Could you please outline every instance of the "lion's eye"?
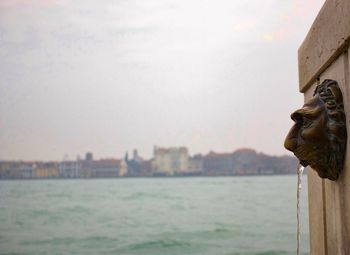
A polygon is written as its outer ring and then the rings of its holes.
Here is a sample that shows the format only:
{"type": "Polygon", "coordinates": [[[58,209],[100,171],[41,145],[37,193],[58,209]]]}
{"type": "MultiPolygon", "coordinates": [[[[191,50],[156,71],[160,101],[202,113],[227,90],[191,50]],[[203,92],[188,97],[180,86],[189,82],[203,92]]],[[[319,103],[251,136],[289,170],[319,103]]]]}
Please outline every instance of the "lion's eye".
{"type": "Polygon", "coordinates": [[[305,117],[303,117],[302,120],[302,124],[303,128],[307,128],[311,126],[312,122],[313,121],[305,117]]]}

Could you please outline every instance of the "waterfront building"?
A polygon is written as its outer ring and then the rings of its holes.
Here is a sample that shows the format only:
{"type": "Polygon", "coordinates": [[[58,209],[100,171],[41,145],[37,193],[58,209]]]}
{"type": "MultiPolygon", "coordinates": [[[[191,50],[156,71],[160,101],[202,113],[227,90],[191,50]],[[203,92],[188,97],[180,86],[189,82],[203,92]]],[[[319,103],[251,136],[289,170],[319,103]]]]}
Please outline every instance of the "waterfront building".
{"type": "Polygon", "coordinates": [[[95,160],[90,162],[91,176],[91,177],[102,178],[113,177],[117,177],[118,175],[118,161],[114,159],[102,159],[100,160],[95,160]]]}
{"type": "Polygon", "coordinates": [[[88,151],[85,155],[85,160],[88,161],[92,161],[93,159],[93,153],[89,152],[88,151]]]}
{"type": "Polygon", "coordinates": [[[207,175],[227,175],[232,174],[233,166],[233,160],[232,153],[216,153],[212,151],[204,157],[203,162],[203,169],[207,175]]]}
{"type": "Polygon", "coordinates": [[[152,176],[153,174],[153,169],[152,165],[153,159],[149,159],[151,160],[145,160],[141,162],[140,163],[140,171],[139,176],[147,177],[148,176],[152,176]]]}
{"type": "Polygon", "coordinates": [[[32,178],[42,179],[45,178],[55,178],[59,177],[59,171],[58,164],[55,162],[38,162],[32,172],[32,178]]]}
{"type": "Polygon", "coordinates": [[[126,176],[128,172],[128,166],[125,160],[123,159],[121,160],[119,160],[118,166],[119,170],[118,175],[120,177],[126,176]]]}
{"type": "Polygon", "coordinates": [[[137,162],[141,162],[145,160],[143,158],[139,156],[138,151],[139,150],[135,149],[133,151],[133,156],[132,160],[136,161],[137,162]]]}
{"type": "Polygon", "coordinates": [[[34,162],[11,161],[4,161],[0,162],[0,179],[17,179],[28,178],[32,178],[33,174],[33,170],[35,169],[36,165],[34,162]]]}
{"type": "Polygon", "coordinates": [[[82,165],[81,161],[63,161],[58,164],[59,172],[59,176],[62,178],[76,178],[81,177],[82,165]]]}
{"type": "Polygon", "coordinates": [[[127,153],[125,155],[125,161],[127,165],[127,176],[134,177],[142,177],[151,176],[152,174],[152,160],[145,160],[140,156],[138,155],[138,151],[135,149],[133,152],[133,158],[130,160],[127,153]]]}
{"type": "Polygon", "coordinates": [[[153,166],[154,174],[159,175],[173,175],[177,173],[182,173],[186,172],[189,168],[189,156],[187,147],[183,147],[175,148],[177,147],[164,148],[160,148],[154,147],[154,153],[153,166]]]}
{"type": "Polygon", "coordinates": [[[33,174],[33,170],[36,168],[36,164],[33,162],[23,162],[19,164],[19,169],[21,177],[22,178],[32,178],[33,174]]]}
{"type": "Polygon", "coordinates": [[[3,179],[9,178],[10,174],[11,166],[11,162],[7,161],[0,161],[0,178],[3,179]]]}
{"type": "Polygon", "coordinates": [[[198,174],[202,172],[203,172],[203,158],[204,158],[201,154],[197,154],[192,157],[189,158],[189,164],[188,173],[198,174]]]}
{"type": "Polygon", "coordinates": [[[128,153],[125,154],[124,161],[126,162],[128,170],[128,176],[140,176],[141,170],[141,163],[143,160],[138,154],[137,150],[135,149],[133,152],[133,158],[131,159],[129,159],[128,153]]]}
{"type": "Polygon", "coordinates": [[[89,169],[90,175],[89,177],[101,178],[118,177],[126,175],[127,171],[127,165],[125,161],[124,160],[110,159],[102,159],[100,160],[94,160],[90,162],[86,165],[89,169]]]}

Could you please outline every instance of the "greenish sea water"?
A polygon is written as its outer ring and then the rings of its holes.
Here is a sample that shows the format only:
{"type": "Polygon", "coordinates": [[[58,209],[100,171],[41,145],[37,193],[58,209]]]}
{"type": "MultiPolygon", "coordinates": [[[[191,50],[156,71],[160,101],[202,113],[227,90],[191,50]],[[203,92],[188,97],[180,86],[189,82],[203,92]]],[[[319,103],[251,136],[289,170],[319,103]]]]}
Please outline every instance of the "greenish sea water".
{"type": "MultiPolygon", "coordinates": [[[[8,181],[0,181],[0,254],[72,254],[76,255],[95,254],[140,255],[184,255],[188,254],[205,255],[259,255],[296,254],[296,176],[258,176],[254,177],[165,178],[66,180],[8,181]]],[[[307,202],[306,178],[304,178],[301,203],[302,235],[302,253],[308,255],[307,202]]]]}

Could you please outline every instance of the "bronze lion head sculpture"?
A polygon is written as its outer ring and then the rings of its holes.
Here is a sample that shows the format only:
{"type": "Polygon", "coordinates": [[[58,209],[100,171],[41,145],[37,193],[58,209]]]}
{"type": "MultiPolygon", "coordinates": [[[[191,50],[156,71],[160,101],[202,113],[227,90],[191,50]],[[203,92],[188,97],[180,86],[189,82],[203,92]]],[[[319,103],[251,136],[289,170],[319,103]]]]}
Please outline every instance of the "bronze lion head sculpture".
{"type": "Polygon", "coordinates": [[[291,114],[291,118],[295,123],[289,132],[284,143],[285,148],[293,152],[303,166],[310,166],[315,170],[321,178],[327,178],[331,180],[336,180],[343,169],[347,138],[346,123],[342,94],[337,82],[336,81],[327,79],[317,86],[314,93],[313,98],[306,102],[302,108],[297,110],[291,114]]]}

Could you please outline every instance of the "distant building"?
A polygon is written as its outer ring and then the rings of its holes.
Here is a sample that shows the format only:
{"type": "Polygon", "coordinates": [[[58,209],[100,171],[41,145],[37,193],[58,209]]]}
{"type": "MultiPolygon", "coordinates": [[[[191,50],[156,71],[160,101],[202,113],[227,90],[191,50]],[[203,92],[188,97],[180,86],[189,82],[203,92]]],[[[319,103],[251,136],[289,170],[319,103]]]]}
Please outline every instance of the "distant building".
{"type": "Polygon", "coordinates": [[[10,178],[11,168],[11,162],[7,161],[0,161],[0,177],[1,179],[5,179],[10,178]]]}
{"type": "Polygon", "coordinates": [[[125,160],[128,169],[127,176],[134,177],[142,177],[151,176],[152,174],[152,163],[151,165],[152,160],[145,160],[141,157],[138,155],[138,151],[135,149],[133,152],[133,158],[129,160],[126,152],[125,156],[125,160]]]}
{"type": "Polygon", "coordinates": [[[227,175],[232,174],[233,166],[233,160],[232,153],[216,153],[211,151],[211,152],[204,157],[203,162],[203,169],[206,174],[211,175],[227,175]]]}
{"type": "Polygon", "coordinates": [[[192,157],[189,158],[189,164],[188,173],[198,174],[199,173],[203,172],[203,161],[204,157],[201,154],[197,154],[192,157]]]}
{"type": "Polygon", "coordinates": [[[0,163],[0,178],[9,179],[11,179],[32,178],[34,174],[33,172],[36,166],[34,162],[10,161],[3,161],[1,162],[0,163]]]}
{"type": "Polygon", "coordinates": [[[59,172],[59,176],[62,178],[76,178],[81,177],[82,165],[81,161],[63,161],[58,164],[59,172]]]}
{"type": "Polygon", "coordinates": [[[119,160],[119,167],[118,165],[119,169],[118,176],[121,177],[123,177],[127,175],[128,171],[128,166],[125,160],[121,159],[123,160],[119,160]]]}
{"type": "Polygon", "coordinates": [[[189,168],[189,160],[188,149],[185,147],[181,147],[177,148],[173,147],[169,148],[159,148],[155,147],[154,150],[153,169],[155,174],[162,175],[173,175],[176,173],[181,173],[186,172],[189,168]]]}
{"type": "Polygon", "coordinates": [[[87,152],[85,156],[85,160],[88,161],[92,161],[93,159],[93,154],[91,152],[87,152]]]}
{"type": "Polygon", "coordinates": [[[24,162],[19,165],[19,169],[21,173],[21,178],[32,178],[33,174],[33,170],[36,168],[36,164],[32,162],[24,162]]]}
{"type": "Polygon", "coordinates": [[[109,178],[118,177],[126,175],[127,171],[127,166],[124,160],[110,159],[102,159],[100,160],[95,160],[91,161],[88,165],[85,166],[89,168],[89,177],[102,178],[109,178]]]}
{"type": "Polygon", "coordinates": [[[140,172],[139,176],[147,177],[148,176],[152,176],[153,174],[153,167],[152,165],[153,159],[149,159],[151,160],[145,160],[141,162],[140,163],[140,172]]]}
{"type": "Polygon", "coordinates": [[[145,160],[143,158],[139,156],[138,151],[139,150],[135,149],[133,151],[133,158],[131,158],[137,162],[141,162],[145,160]]]}
{"type": "Polygon", "coordinates": [[[55,162],[39,162],[33,170],[32,178],[42,179],[51,178],[55,178],[59,177],[59,171],[58,164],[55,162]]]}

